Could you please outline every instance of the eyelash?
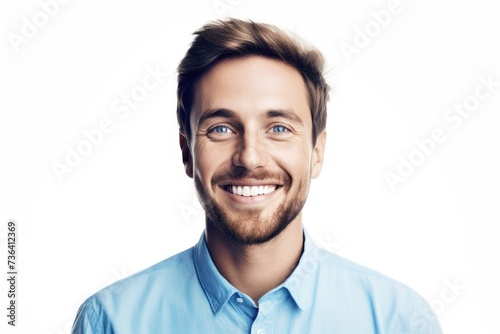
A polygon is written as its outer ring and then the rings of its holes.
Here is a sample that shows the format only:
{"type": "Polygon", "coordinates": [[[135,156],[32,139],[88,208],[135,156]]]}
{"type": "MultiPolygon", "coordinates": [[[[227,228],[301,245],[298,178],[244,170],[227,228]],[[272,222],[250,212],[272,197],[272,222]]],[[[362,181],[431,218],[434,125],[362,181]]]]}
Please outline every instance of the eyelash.
{"type": "Polygon", "coordinates": [[[215,130],[218,128],[222,128],[222,127],[226,128],[232,132],[234,132],[230,127],[225,124],[217,124],[208,129],[207,132],[209,134],[215,133],[218,134],[225,134],[228,132],[216,132],[215,130]]]}
{"type": "MultiPolygon", "coordinates": [[[[291,132],[293,132],[293,129],[289,126],[285,124],[281,123],[277,123],[277,124],[272,125],[268,131],[270,131],[273,133],[278,134],[283,134],[291,132]],[[282,127],[286,130],[282,132],[274,132],[270,130],[277,127],[282,127]]],[[[216,124],[211,127],[207,130],[207,134],[225,135],[229,133],[229,132],[216,132],[216,129],[221,128],[225,128],[229,130],[230,132],[234,133],[236,132],[229,126],[226,124],[222,123],[220,124],[216,124]]]]}
{"type": "Polygon", "coordinates": [[[285,124],[279,123],[280,124],[276,124],[271,127],[271,129],[278,127],[282,127],[287,131],[281,132],[274,132],[276,133],[280,133],[280,134],[288,132],[291,132],[292,131],[291,127],[285,124]]]}

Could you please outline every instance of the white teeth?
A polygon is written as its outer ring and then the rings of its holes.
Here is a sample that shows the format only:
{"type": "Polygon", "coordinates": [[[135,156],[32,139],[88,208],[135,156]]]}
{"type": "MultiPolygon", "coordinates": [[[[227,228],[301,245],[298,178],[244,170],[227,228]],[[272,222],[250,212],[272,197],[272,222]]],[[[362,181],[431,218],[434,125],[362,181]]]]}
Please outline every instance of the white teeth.
{"type": "Polygon", "coordinates": [[[276,186],[272,185],[268,186],[268,185],[264,186],[231,186],[230,188],[232,193],[238,195],[246,197],[262,195],[268,194],[272,192],[276,189],[276,186]]]}
{"type": "Polygon", "coordinates": [[[250,190],[250,195],[253,196],[257,196],[258,194],[259,187],[257,186],[252,186],[250,190]]]}

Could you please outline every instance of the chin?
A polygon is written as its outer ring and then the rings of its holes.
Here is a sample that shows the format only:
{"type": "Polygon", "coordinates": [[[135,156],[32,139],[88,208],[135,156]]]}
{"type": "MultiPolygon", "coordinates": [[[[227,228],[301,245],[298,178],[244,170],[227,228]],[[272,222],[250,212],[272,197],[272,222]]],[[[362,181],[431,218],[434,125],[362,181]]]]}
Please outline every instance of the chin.
{"type": "Polygon", "coordinates": [[[218,206],[212,207],[210,211],[206,211],[208,220],[213,224],[226,240],[242,245],[254,245],[267,243],[282,233],[297,216],[302,210],[303,202],[297,206],[288,206],[282,205],[276,209],[274,213],[271,217],[264,219],[260,214],[238,215],[237,213],[235,218],[227,216],[218,206]]]}

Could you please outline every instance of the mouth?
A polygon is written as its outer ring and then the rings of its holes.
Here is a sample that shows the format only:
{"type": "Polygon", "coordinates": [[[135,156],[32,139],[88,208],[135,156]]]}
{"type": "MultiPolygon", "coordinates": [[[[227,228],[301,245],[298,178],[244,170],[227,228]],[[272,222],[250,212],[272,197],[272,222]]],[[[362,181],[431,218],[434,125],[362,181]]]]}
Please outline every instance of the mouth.
{"type": "Polygon", "coordinates": [[[282,186],[276,184],[260,185],[234,185],[228,184],[230,185],[223,185],[222,188],[226,191],[232,194],[244,197],[253,197],[267,195],[275,191],[282,186]]]}

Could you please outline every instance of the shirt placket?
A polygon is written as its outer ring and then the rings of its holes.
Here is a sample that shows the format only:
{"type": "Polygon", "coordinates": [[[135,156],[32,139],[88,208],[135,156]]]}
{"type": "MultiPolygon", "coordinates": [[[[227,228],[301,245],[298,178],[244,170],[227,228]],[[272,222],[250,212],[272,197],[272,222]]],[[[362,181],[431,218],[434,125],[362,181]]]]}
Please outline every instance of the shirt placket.
{"type": "Polygon", "coordinates": [[[268,334],[273,333],[273,326],[275,315],[275,311],[277,300],[273,300],[273,298],[269,298],[264,301],[260,302],[259,306],[259,310],[256,318],[252,326],[251,330],[251,334],[268,334]]]}

